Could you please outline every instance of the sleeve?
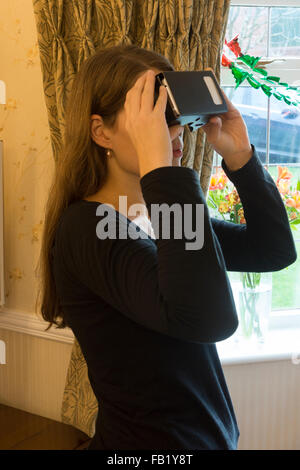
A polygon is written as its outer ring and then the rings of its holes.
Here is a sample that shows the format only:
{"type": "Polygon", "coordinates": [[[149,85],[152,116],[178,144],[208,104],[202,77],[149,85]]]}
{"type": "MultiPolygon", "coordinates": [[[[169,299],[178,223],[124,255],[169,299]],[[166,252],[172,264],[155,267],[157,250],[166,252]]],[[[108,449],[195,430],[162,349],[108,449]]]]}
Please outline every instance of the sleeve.
{"type": "Polygon", "coordinates": [[[273,179],[262,164],[253,145],[252,144],[253,154],[249,161],[240,169],[235,171],[229,171],[223,159],[222,166],[226,174],[235,186],[238,192],[243,207],[246,224],[236,224],[214,218],[211,219],[213,229],[220,243],[228,271],[238,271],[259,272],[278,271],[293,263],[297,258],[297,253],[286,210],[279,192],[273,179]]]}
{"type": "MultiPolygon", "coordinates": [[[[90,290],[132,320],[145,327],[170,336],[188,341],[203,343],[212,343],[223,340],[233,334],[239,323],[220,245],[212,227],[208,211],[197,173],[192,169],[184,167],[159,167],[145,174],[140,181],[142,192],[151,220],[156,240],[120,236],[100,239],[96,234],[96,216],[70,224],[70,235],[67,242],[67,249],[72,251],[68,259],[72,259],[72,274],[90,290]],[[194,249],[186,249],[186,242],[191,243],[190,233],[183,232],[182,237],[176,238],[174,218],[170,217],[170,237],[159,236],[161,231],[155,220],[154,207],[162,202],[170,206],[175,203],[182,208],[188,203],[192,214],[193,228],[197,222],[199,232],[203,232],[203,245],[194,249]],[[197,218],[197,207],[204,208],[202,216],[197,218]],[[76,227],[76,236],[72,236],[76,227]]],[[[116,235],[123,233],[128,227],[128,219],[116,211],[121,216],[116,218],[116,235]]]]}

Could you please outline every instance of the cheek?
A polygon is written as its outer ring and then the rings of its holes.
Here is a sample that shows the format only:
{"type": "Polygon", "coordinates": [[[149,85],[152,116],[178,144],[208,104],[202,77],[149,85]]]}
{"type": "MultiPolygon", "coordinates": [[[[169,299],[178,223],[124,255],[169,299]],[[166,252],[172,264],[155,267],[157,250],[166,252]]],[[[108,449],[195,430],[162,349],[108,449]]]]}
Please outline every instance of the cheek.
{"type": "Polygon", "coordinates": [[[137,154],[135,148],[132,143],[128,135],[123,135],[121,140],[118,145],[118,161],[119,165],[124,171],[138,175],[139,175],[139,163],[137,154]]]}
{"type": "Polygon", "coordinates": [[[128,133],[125,128],[124,121],[124,110],[122,110],[118,117],[118,132],[116,145],[115,149],[118,156],[118,163],[122,170],[139,176],[139,164],[138,159],[135,148],[128,133]]]}

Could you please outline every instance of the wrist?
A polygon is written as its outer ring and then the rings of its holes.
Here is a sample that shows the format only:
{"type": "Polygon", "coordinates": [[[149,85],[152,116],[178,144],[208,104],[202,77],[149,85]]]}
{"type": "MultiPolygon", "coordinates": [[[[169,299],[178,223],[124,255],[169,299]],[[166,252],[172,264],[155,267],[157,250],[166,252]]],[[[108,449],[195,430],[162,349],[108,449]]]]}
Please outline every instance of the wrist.
{"type": "Polygon", "coordinates": [[[253,150],[251,146],[248,149],[237,152],[228,156],[222,155],[222,157],[229,171],[236,171],[242,168],[251,158],[253,154],[253,150]]]}
{"type": "Polygon", "coordinates": [[[172,166],[172,162],[165,161],[155,162],[149,162],[148,160],[147,164],[140,164],[139,167],[140,178],[142,178],[144,175],[157,168],[163,167],[172,166]]]}

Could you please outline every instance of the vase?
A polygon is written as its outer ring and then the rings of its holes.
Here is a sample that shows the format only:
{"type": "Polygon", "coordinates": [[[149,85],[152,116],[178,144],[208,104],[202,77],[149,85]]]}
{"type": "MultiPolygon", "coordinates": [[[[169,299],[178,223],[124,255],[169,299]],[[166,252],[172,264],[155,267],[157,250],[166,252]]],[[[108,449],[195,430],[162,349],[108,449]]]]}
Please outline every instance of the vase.
{"type": "Polygon", "coordinates": [[[237,342],[245,340],[262,344],[266,339],[268,331],[270,314],[272,306],[272,272],[265,273],[245,272],[229,272],[229,276],[238,315],[239,325],[234,338],[237,342]]]}

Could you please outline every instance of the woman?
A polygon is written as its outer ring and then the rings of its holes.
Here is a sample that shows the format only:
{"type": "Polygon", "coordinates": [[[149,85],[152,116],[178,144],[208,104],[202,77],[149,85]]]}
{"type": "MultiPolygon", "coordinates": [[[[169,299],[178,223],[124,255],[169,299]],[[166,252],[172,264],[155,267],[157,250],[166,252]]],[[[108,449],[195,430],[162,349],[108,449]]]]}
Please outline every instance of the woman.
{"type": "Polygon", "coordinates": [[[180,156],[174,150],[182,147],[182,125],[168,128],[165,118],[166,90],[161,86],[159,97],[154,105],[154,73],[175,69],[161,54],[133,46],[120,45],[98,51],[84,63],[74,81],[66,115],[65,144],[57,166],[47,206],[41,257],[42,283],[42,300],[41,309],[44,319],[61,327],[69,326],[73,330],[87,363],[90,382],[99,405],[95,434],[88,449],[237,449],[239,431],[215,344],[233,334],[239,324],[226,270],[241,271],[272,271],[281,269],[296,261],[296,252],[285,209],[273,180],[258,159],[254,146],[250,144],[245,124],[239,112],[224,95],[228,105],[228,113],[213,117],[204,128],[208,140],[222,157],[223,169],[237,188],[243,205],[247,224],[242,226],[210,218],[197,174],[193,169],[180,166],[180,156]],[[127,197],[127,207],[137,204],[151,221],[153,204],[190,205],[194,219],[196,205],[204,205],[203,221],[204,243],[201,249],[186,249],[187,237],[175,238],[172,217],[169,238],[161,236],[157,225],[153,225],[154,237],[140,230],[140,238],[117,236],[99,236],[99,222],[104,220],[104,208],[109,212],[108,220],[124,233],[129,226],[138,228],[126,211],[118,204],[120,195],[127,197]]]}

